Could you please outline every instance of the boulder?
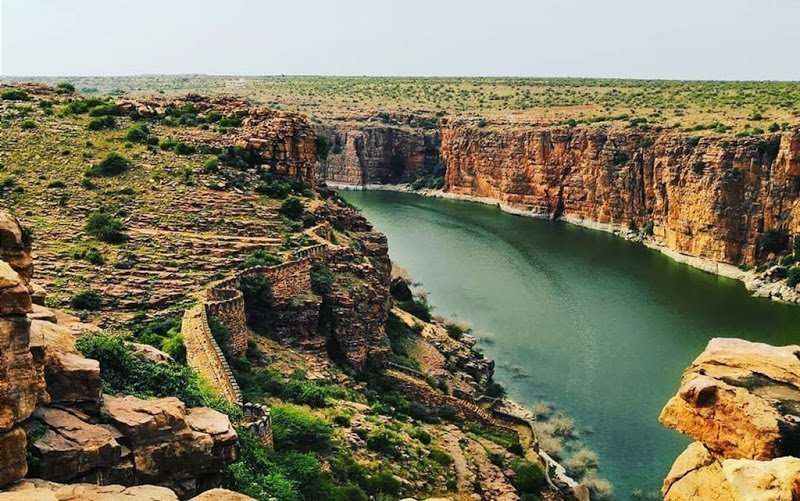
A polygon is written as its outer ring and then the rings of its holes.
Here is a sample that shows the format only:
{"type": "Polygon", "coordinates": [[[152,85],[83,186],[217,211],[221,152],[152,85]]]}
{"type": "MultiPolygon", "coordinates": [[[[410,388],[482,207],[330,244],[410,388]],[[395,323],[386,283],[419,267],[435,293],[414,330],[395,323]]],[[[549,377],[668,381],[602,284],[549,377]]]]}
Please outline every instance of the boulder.
{"type": "Polygon", "coordinates": [[[238,458],[238,436],[230,422],[228,416],[209,408],[201,407],[191,409],[187,418],[187,423],[192,430],[207,434],[212,438],[214,444],[212,452],[215,458],[219,459],[226,463],[233,462],[238,458]]]}
{"type": "Polygon", "coordinates": [[[8,432],[0,434],[0,486],[16,481],[22,478],[27,474],[26,449],[26,434],[23,429],[18,427],[8,432]]]}
{"type": "Polygon", "coordinates": [[[127,343],[135,353],[144,358],[153,362],[165,364],[174,362],[173,358],[169,355],[158,349],[150,345],[130,342],[131,343],[127,343]]]}
{"type": "Polygon", "coordinates": [[[32,311],[32,304],[30,294],[28,287],[17,272],[6,262],[0,260],[0,315],[24,315],[32,311]]]}
{"type": "Polygon", "coordinates": [[[87,402],[98,403],[102,395],[102,382],[100,376],[100,366],[98,361],[86,358],[76,353],[57,352],[46,358],[45,375],[47,391],[51,399],[51,403],[69,404],[87,402]]]}
{"type": "Polygon", "coordinates": [[[242,494],[224,489],[212,489],[202,493],[199,495],[191,499],[190,501],[253,501],[253,498],[242,494]]]}
{"type": "Polygon", "coordinates": [[[173,397],[145,400],[130,396],[118,397],[104,395],[101,411],[102,416],[122,433],[131,444],[149,443],[167,436],[187,429],[186,420],[186,407],[181,401],[173,397]]]}
{"type": "Polygon", "coordinates": [[[0,501],[49,501],[53,500],[68,501],[177,501],[178,497],[169,489],[160,486],[146,485],[127,487],[120,485],[107,485],[103,486],[84,483],[66,485],[37,479],[28,479],[12,486],[7,493],[0,494],[0,501]]]}
{"type": "Polygon", "coordinates": [[[46,428],[43,434],[33,445],[33,454],[38,460],[37,475],[49,480],[64,481],[73,479],[98,469],[110,468],[119,463],[123,452],[113,433],[104,427],[89,423],[87,417],[75,411],[69,412],[61,409],[49,408],[39,408],[34,415],[46,428]]]}
{"type": "Polygon", "coordinates": [[[773,347],[762,343],[753,343],[741,340],[716,338],[710,341],[706,349],[684,373],[678,394],[670,399],[659,417],[661,423],[688,435],[701,442],[713,453],[726,458],[769,459],[780,456],[800,454],[800,360],[797,355],[800,351],[800,346],[773,347]]]}
{"type": "Polygon", "coordinates": [[[40,394],[43,390],[43,382],[40,374],[35,367],[32,355],[29,348],[30,322],[27,318],[20,316],[0,317],[0,432],[7,431],[15,425],[30,416],[34,410],[40,394]]]}
{"type": "Polygon", "coordinates": [[[31,255],[31,244],[30,240],[17,219],[17,218],[5,211],[0,210],[0,260],[7,262],[26,282],[31,279],[33,272],[33,263],[31,255]]]}
{"type": "Polygon", "coordinates": [[[678,457],[664,482],[662,490],[665,501],[681,501],[699,499],[713,499],[717,501],[790,501],[800,498],[800,459],[789,457],[778,458],[768,461],[762,461],[747,459],[724,459],[716,456],[699,442],[694,442],[678,457]]]}

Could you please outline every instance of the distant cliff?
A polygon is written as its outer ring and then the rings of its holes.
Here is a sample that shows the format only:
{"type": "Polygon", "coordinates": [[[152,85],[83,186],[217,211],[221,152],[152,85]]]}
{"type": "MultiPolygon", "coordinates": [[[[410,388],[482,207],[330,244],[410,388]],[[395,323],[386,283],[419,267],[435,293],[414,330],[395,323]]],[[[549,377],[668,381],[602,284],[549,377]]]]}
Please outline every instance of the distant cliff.
{"type": "Polygon", "coordinates": [[[317,130],[334,144],[320,178],[337,183],[357,185],[409,182],[424,174],[428,166],[440,163],[445,167],[444,195],[500,202],[507,210],[636,235],[669,254],[716,273],[737,275],[737,266],[754,266],[767,261],[776,245],[763,245],[766,233],[777,239],[778,247],[788,248],[793,235],[800,233],[800,130],[749,137],[693,137],[682,132],[641,130],[633,127],[603,126],[488,125],[479,120],[442,120],[438,131],[414,127],[360,125],[333,126],[317,130]]]}

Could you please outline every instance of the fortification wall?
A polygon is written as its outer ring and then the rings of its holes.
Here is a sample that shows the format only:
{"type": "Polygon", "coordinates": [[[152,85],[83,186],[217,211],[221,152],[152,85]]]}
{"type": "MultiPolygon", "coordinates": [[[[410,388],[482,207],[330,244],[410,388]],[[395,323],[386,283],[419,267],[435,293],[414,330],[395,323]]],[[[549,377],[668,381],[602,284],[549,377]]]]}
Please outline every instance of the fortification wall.
{"type": "Polygon", "coordinates": [[[240,403],[242,399],[241,391],[233,375],[222,351],[214,339],[209,326],[205,305],[198,305],[185,312],[182,323],[182,334],[187,352],[187,360],[190,366],[194,369],[227,400],[232,403],[240,403]]]}
{"type": "Polygon", "coordinates": [[[228,331],[229,336],[228,345],[231,354],[235,356],[242,356],[247,350],[247,335],[248,331],[243,293],[237,289],[221,289],[211,288],[208,295],[219,299],[212,301],[206,302],[205,307],[207,315],[222,324],[228,331]]]}

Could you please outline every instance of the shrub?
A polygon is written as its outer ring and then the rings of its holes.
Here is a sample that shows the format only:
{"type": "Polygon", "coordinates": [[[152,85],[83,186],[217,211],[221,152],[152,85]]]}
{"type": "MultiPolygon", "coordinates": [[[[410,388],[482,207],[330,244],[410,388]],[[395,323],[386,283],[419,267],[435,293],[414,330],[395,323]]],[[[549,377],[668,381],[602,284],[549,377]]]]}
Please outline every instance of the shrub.
{"type": "Polygon", "coordinates": [[[455,340],[461,340],[465,333],[469,332],[469,328],[458,324],[453,322],[449,322],[445,324],[446,331],[449,337],[455,340]]]}
{"type": "Polygon", "coordinates": [[[218,172],[219,167],[219,163],[217,157],[210,157],[204,164],[204,172],[209,173],[214,173],[218,172]]]}
{"type": "Polygon", "coordinates": [[[304,408],[290,404],[276,406],[272,408],[273,433],[276,449],[292,449],[302,451],[323,451],[329,448],[332,429],[331,425],[312,414],[304,408]]]}
{"type": "Polygon", "coordinates": [[[436,448],[432,448],[430,451],[430,458],[437,463],[444,466],[448,466],[453,463],[453,459],[451,455],[443,450],[436,448]]]}
{"type": "Polygon", "coordinates": [[[276,199],[285,199],[291,191],[291,186],[288,182],[277,181],[263,182],[255,188],[256,192],[276,199]]]}
{"type": "Polygon", "coordinates": [[[99,265],[104,265],[105,259],[101,252],[95,247],[91,247],[87,248],[82,248],[75,250],[72,254],[72,258],[84,260],[92,264],[99,265]]]}
{"type": "Polygon", "coordinates": [[[787,285],[790,287],[794,287],[800,283],[800,267],[796,266],[789,269],[787,275],[787,285]]]}
{"type": "Polygon", "coordinates": [[[127,131],[125,138],[128,141],[135,143],[139,143],[144,144],[149,141],[150,133],[149,129],[146,124],[137,124],[130,127],[127,131]]]}
{"type": "Polygon", "coordinates": [[[105,103],[92,107],[89,111],[89,115],[95,117],[108,116],[112,116],[119,115],[120,111],[118,107],[114,104],[110,103],[105,103]]]}
{"type": "Polygon", "coordinates": [[[85,226],[85,230],[87,233],[101,241],[114,244],[121,243],[126,240],[126,236],[123,232],[123,225],[122,221],[104,212],[95,212],[89,218],[85,226]]]}
{"type": "Polygon", "coordinates": [[[416,298],[409,301],[402,301],[398,302],[399,306],[404,310],[422,320],[426,322],[431,322],[431,308],[426,299],[424,298],[416,298]]]}
{"type": "Polygon", "coordinates": [[[333,275],[325,265],[319,264],[315,264],[312,268],[310,274],[312,290],[318,294],[322,295],[330,293],[334,279],[333,275]]]}
{"type": "Polygon", "coordinates": [[[166,140],[162,140],[159,144],[160,149],[165,151],[174,150],[176,147],[178,143],[176,140],[170,139],[164,139],[166,140]]]}
{"type": "Polygon", "coordinates": [[[85,357],[99,360],[104,391],[114,394],[136,395],[143,398],[173,396],[179,398],[189,407],[208,406],[234,417],[241,415],[239,411],[203,386],[197,374],[189,367],[175,363],[164,364],[151,361],[134,353],[121,337],[104,333],[82,336],[76,342],[76,347],[85,357]]]}
{"type": "Polygon", "coordinates": [[[365,481],[367,490],[371,493],[376,495],[381,494],[385,494],[395,496],[399,495],[401,486],[400,482],[391,472],[385,471],[381,471],[365,481]]]}
{"type": "Polygon", "coordinates": [[[119,175],[129,170],[131,164],[129,160],[115,152],[111,152],[99,163],[92,166],[87,170],[86,175],[92,177],[110,177],[119,175]]]}
{"type": "Polygon", "coordinates": [[[32,120],[25,120],[20,125],[21,129],[26,130],[30,130],[36,128],[36,123],[32,120]]]}
{"type": "Polygon", "coordinates": [[[316,149],[317,159],[324,162],[327,158],[330,150],[330,145],[328,141],[325,137],[321,136],[317,136],[315,139],[315,145],[316,149]]]}
{"type": "Polygon", "coordinates": [[[243,293],[245,304],[245,308],[248,325],[255,331],[261,334],[266,334],[270,320],[273,301],[271,286],[268,280],[263,275],[250,275],[242,278],[240,287],[243,293]]]}
{"type": "Polygon", "coordinates": [[[257,249],[248,255],[246,259],[239,265],[239,269],[244,269],[259,266],[273,266],[281,263],[281,259],[263,249],[257,249]]]}
{"type": "Polygon", "coordinates": [[[612,158],[612,162],[614,166],[619,166],[624,164],[628,162],[630,157],[626,152],[620,151],[616,151],[612,158]]]}
{"type": "Polygon", "coordinates": [[[174,149],[175,153],[179,155],[188,155],[196,153],[196,148],[193,146],[183,142],[176,142],[174,149]]]}
{"type": "Polygon", "coordinates": [[[391,457],[398,455],[400,447],[403,442],[403,440],[401,436],[395,432],[386,428],[379,427],[369,432],[366,441],[368,448],[375,451],[391,457]]]}
{"type": "Polygon", "coordinates": [[[521,494],[530,493],[534,494],[539,492],[547,486],[545,474],[541,466],[527,461],[520,460],[515,462],[511,467],[514,472],[514,476],[512,481],[514,485],[521,494]]]}
{"type": "Polygon", "coordinates": [[[290,197],[282,203],[280,209],[280,213],[288,218],[293,220],[297,220],[301,218],[304,212],[304,207],[300,199],[296,197],[290,197]]]}
{"type": "Polygon", "coordinates": [[[705,163],[702,161],[697,161],[692,165],[692,169],[695,174],[699,175],[703,173],[705,168],[705,163]]]}
{"type": "Polygon", "coordinates": [[[74,85],[69,82],[63,81],[65,82],[59,82],[56,86],[58,90],[64,93],[74,93],[75,89],[74,85]]]}
{"type": "Polygon", "coordinates": [[[115,118],[109,115],[110,116],[104,116],[91,119],[87,126],[88,130],[96,131],[106,129],[112,129],[116,128],[117,124],[115,118]]]}
{"type": "Polygon", "coordinates": [[[8,89],[10,90],[3,91],[0,96],[4,100],[23,101],[27,101],[31,99],[27,92],[17,89],[8,89]]]}
{"type": "Polygon", "coordinates": [[[80,310],[94,311],[99,310],[102,305],[102,298],[96,291],[88,290],[82,290],[75,294],[70,301],[70,305],[73,309],[80,310]]]}
{"type": "Polygon", "coordinates": [[[784,230],[774,229],[770,229],[763,233],[760,237],[759,241],[762,251],[769,253],[779,253],[784,251],[788,248],[789,240],[789,236],[784,230]]]}
{"type": "Polygon", "coordinates": [[[486,390],[486,394],[490,397],[499,398],[504,398],[506,395],[506,391],[504,387],[500,384],[494,381],[492,381],[487,384],[486,390]]]}

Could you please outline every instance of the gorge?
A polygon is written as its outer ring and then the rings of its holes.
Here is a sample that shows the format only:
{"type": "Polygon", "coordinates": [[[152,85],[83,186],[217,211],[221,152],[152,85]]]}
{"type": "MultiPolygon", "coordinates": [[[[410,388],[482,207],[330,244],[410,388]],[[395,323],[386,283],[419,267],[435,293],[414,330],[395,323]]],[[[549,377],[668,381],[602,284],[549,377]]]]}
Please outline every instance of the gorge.
{"type": "MultiPolygon", "coordinates": [[[[682,371],[712,337],[736,337],[778,345],[792,344],[800,313],[795,307],[749,297],[741,283],[698,271],[642,246],[602,233],[573,226],[504,214],[494,207],[458,201],[432,199],[412,194],[375,191],[343,192],[346,199],[355,205],[388,237],[390,257],[424,285],[437,314],[469,321],[486,355],[498,362],[497,379],[508,387],[510,396],[528,407],[544,399],[574,418],[582,440],[599,454],[600,472],[613,482],[617,499],[627,499],[634,492],[655,496],[674,458],[685,448],[687,440],[657,424],[659,412],[673,391],[682,371]]],[[[576,451],[565,449],[560,453],[566,460],[576,451]]]]}

